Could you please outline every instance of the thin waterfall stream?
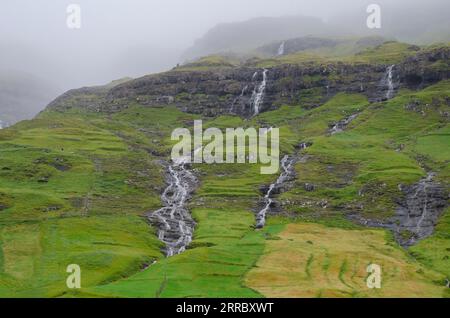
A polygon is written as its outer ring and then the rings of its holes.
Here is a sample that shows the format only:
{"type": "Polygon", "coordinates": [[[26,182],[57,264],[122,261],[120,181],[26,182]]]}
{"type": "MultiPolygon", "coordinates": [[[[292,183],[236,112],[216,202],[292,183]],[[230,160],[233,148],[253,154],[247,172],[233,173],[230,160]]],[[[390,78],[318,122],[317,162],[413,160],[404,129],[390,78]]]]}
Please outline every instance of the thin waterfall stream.
{"type": "Polygon", "coordinates": [[[281,175],[277,178],[276,182],[271,184],[267,192],[264,197],[264,207],[257,213],[256,218],[256,228],[260,229],[265,226],[266,219],[266,215],[270,210],[271,207],[274,202],[273,195],[274,190],[285,183],[289,177],[293,174],[293,166],[296,159],[285,155],[281,161],[281,175]]]}
{"type": "MultiPolygon", "coordinates": [[[[268,70],[264,69],[262,73],[263,77],[263,78],[259,86],[255,86],[250,102],[251,105],[253,109],[253,116],[255,116],[259,114],[261,109],[260,109],[263,102],[267,83],[267,74],[268,70]]],[[[252,80],[256,77],[257,73],[257,71],[253,76],[252,80]]]]}
{"type": "MultiPolygon", "coordinates": [[[[276,202],[274,195],[278,194],[286,190],[286,185],[295,178],[295,163],[300,161],[302,157],[297,153],[292,155],[285,155],[280,162],[281,166],[281,172],[276,181],[269,186],[264,196],[263,201],[263,208],[256,213],[256,223],[255,228],[260,229],[264,227],[266,222],[266,217],[267,213],[271,212],[272,207],[276,202]]],[[[313,144],[310,142],[303,142],[298,145],[298,152],[299,152],[311,146],[313,144]]]]}
{"type": "Polygon", "coordinates": [[[386,99],[391,99],[393,96],[394,98],[394,91],[395,89],[393,79],[393,71],[395,67],[395,65],[392,65],[388,67],[386,73],[386,78],[385,80],[387,88],[386,97],[386,99]]]}

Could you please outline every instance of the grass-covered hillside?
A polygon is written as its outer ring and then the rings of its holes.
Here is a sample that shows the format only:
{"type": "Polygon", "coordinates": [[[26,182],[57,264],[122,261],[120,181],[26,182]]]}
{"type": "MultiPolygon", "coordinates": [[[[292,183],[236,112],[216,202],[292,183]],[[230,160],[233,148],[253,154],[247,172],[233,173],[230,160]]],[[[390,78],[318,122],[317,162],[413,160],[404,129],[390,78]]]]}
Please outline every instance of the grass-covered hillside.
{"type": "MultiPolygon", "coordinates": [[[[310,57],[300,53],[267,60],[251,60],[245,65],[217,55],[166,73],[104,87],[69,92],[54,102],[34,119],[0,130],[0,297],[446,297],[450,296],[446,281],[450,276],[450,212],[447,206],[450,175],[450,92],[448,46],[422,48],[391,42],[356,53],[310,57]],[[203,127],[280,127],[281,155],[296,156],[295,177],[284,191],[275,195],[277,207],[272,210],[263,229],[255,229],[255,213],[261,209],[262,189],[276,180],[278,175],[261,175],[258,164],[196,164],[191,167],[200,182],[187,206],[196,223],[193,240],[184,253],[167,258],[162,253],[163,244],[157,237],[157,228],[148,222],[146,215],[162,206],[160,196],[166,186],[166,164],[170,159],[172,129],[179,127],[192,128],[194,119],[203,119],[203,127]],[[411,246],[400,243],[419,234],[403,226],[397,210],[410,199],[408,189],[421,182],[430,173],[434,173],[433,180],[447,196],[446,204],[437,206],[435,210],[440,211],[432,234],[421,237],[411,246]],[[255,71],[268,68],[268,80],[263,111],[255,116],[220,108],[239,96],[255,71]],[[367,266],[373,263],[382,265],[382,289],[367,289],[367,266]],[[66,266],[77,263],[82,269],[82,289],[68,290],[66,266]],[[390,98],[374,98],[385,95],[384,77],[387,66],[398,65],[394,93],[390,98]],[[410,66],[414,59],[423,66],[421,83],[416,84],[415,71],[410,66]],[[336,134],[331,128],[351,117],[336,134]],[[360,74],[354,65],[362,65],[371,74],[360,74]],[[365,75],[370,80],[364,88],[358,89],[365,75]],[[325,66],[331,69],[322,75],[315,72],[325,66]],[[298,145],[306,142],[311,146],[300,151],[298,145]],[[299,72],[307,66],[309,74],[299,72]]],[[[243,98],[239,105],[245,109],[247,102],[243,98]]],[[[424,201],[431,207],[431,197],[424,201]]]]}

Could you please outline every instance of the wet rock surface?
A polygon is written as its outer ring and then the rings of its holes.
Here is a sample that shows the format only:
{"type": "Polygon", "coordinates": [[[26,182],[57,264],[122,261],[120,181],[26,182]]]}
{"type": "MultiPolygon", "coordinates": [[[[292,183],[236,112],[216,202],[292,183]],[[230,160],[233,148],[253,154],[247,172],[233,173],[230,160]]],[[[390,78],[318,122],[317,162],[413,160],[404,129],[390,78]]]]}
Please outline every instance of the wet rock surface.
{"type": "Polygon", "coordinates": [[[432,234],[440,216],[447,205],[449,197],[444,188],[440,183],[434,181],[434,174],[430,173],[428,176],[412,186],[404,186],[400,188],[405,195],[405,199],[401,201],[393,219],[394,227],[396,238],[402,246],[409,246],[414,244],[421,239],[428,237],[432,234]]]}
{"type": "Polygon", "coordinates": [[[381,221],[366,219],[358,215],[352,214],[349,218],[363,225],[367,226],[385,228],[393,231],[395,238],[399,244],[405,247],[412,246],[422,239],[432,235],[435,227],[444,210],[448,205],[449,196],[444,186],[434,180],[434,173],[429,173],[427,177],[421,180],[417,183],[409,186],[399,186],[404,195],[403,199],[398,199],[398,206],[394,216],[386,221],[381,221]]]}
{"type": "Polygon", "coordinates": [[[346,127],[360,114],[354,114],[342,120],[335,123],[330,127],[329,132],[332,135],[342,132],[346,129],[346,127]]]}

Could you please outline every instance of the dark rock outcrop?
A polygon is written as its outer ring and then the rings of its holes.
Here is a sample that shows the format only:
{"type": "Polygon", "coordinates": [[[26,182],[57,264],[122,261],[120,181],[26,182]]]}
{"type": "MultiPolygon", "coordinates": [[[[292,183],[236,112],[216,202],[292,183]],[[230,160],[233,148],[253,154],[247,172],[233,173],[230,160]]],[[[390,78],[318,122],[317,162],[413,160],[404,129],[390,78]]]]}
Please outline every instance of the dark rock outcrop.
{"type": "Polygon", "coordinates": [[[427,177],[412,185],[406,186],[399,186],[400,190],[404,193],[404,197],[399,199],[397,203],[398,207],[393,217],[387,220],[373,220],[364,218],[356,214],[349,215],[349,218],[363,225],[367,226],[385,228],[391,230],[394,234],[395,238],[399,244],[405,247],[411,246],[415,244],[420,240],[432,235],[439,218],[448,204],[449,196],[445,187],[434,180],[434,174],[430,173],[427,177]]]}
{"type": "Polygon", "coordinates": [[[403,86],[412,89],[420,89],[431,84],[450,77],[450,47],[443,47],[441,48],[436,48],[423,52],[419,51],[416,55],[407,58],[397,66],[398,77],[403,86]]]}
{"type": "Polygon", "coordinates": [[[358,115],[359,114],[354,114],[350,116],[331,125],[329,131],[330,134],[333,135],[341,132],[345,130],[345,129],[358,115]]]}
{"type": "Polygon", "coordinates": [[[419,240],[430,236],[433,232],[437,222],[448,202],[448,195],[442,185],[433,181],[434,175],[430,173],[428,176],[412,186],[402,186],[400,190],[405,194],[405,198],[399,202],[399,206],[394,217],[393,221],[396,238],[401,245],[408,246],[415,244],[419,240]]]}
{"type": "Polygon", "coordinates": [[[176,69],[165,73],[150,75],[110,87],[106,86],[102,87],[84,88],[67,92],[49,105],[48,109],[61,110],[77,106],[95,112],[116,112],[126,108],[135,103],[150,107],[163,107],[167,105],[173,105],[186,112],[212,117],[224,114],[234,114],[244,117],[250,117],[255,114],[254,107],[255,93],[261,88],[265,72],[264,97],[260,102],[258,112],[277,109],[282,104],[295,105],[301,103],[304,108],[313,108],[322,104],[339,92],[356,93],[363,93],[372,101],[382,101],[393,97],[398,89],[404,87],[418,89],[450,77],[449,56],[450,47],[424,51],[420,51],[413,57],[407,58],[401,63],[393,65],[350,63],[337,62],[325,64],[308,63],[279,65],[268,68],[266,72],[251,62],[239,67],[213,68],[202,70],[194,68],[176,69]]]}

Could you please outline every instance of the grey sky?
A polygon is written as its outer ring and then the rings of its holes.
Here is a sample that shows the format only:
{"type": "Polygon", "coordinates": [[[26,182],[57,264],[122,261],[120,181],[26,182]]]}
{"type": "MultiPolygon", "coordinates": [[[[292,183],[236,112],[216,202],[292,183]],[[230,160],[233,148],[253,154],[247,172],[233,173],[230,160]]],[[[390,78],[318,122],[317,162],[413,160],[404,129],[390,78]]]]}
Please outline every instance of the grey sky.
{"type": "Polygon", "coordinates": [[[20,69],[54,82],[63,89],[85,85],[99,84],[123,76],[137,76],[165,69],[177,62],[181,52],[190,46],[209,29],[219,23],[241,21],[261,16],[274,17],[286,15],[300,15],[320,17],[326,19],[335,16],[341,16],[351,12],[361,12],[361,19],[365,16],[364,8],[369,3],[378,3],[399,8],[403,6],[422,5],[449,8],[448,1],[442,0],[427,1],[397,0],[317,0],[313,1],[301,0],[108,0],[2,0],[0,15],[0,68],[20,69]],[[82,11],[82,28],[78,30],[71,30],[66,27],[66,6],[72,3],[80,4],[82,11]]]}

